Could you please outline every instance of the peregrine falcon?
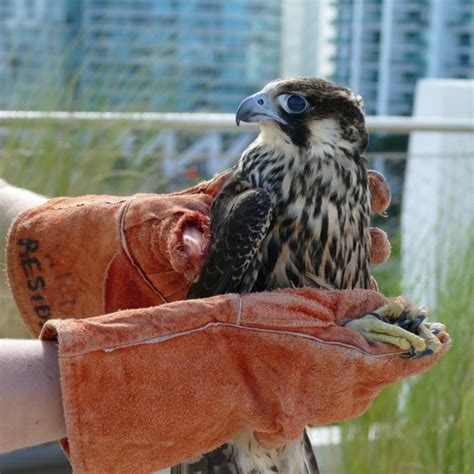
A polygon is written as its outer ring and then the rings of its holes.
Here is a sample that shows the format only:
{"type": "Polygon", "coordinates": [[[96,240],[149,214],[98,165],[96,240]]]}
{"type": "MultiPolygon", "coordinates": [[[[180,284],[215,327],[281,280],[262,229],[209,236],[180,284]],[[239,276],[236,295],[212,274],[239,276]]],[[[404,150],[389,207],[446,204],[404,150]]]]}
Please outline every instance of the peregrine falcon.
{"type": "MultiPolygon", "coordinates": [[[[302,77],[276,80],[268,84],[259,92],[245,99],[237,110],[236,121],[260,123],[260,134],[243,153],[230,178],[212,204],[211,213],[211,228],[212,240],[206,262],[200,276],[188,292],[188,298],[199,298],[231,292],[245,293],[292,287],[312,287],[330,289],[370,288],[370,240],[369,223],[371,208],[366,161],[362,155],[369,143],[361,99],[348,89],[317,78],[302,77]]],[[[251,432],[241,432],[235,439],[211,452],[174,468],[173,473],[299,474],[315,474],[319,470],[306,433],[302,439],[274,450],[267,450],[260,446],[251,432]]],[[[370,337],[370,322],[362,330],[370,337]]]]}
{"type": "Polygon", "coordinates": [[[202,297],[231,292],[265,291],[277,288],[306,286],[341,289],[368,288],[370,284],[369,264],[370,250],[369,222],[371,211],[366,162],[362,155],[368,143],[368,136],[360,99],[348,89],[317,78],[297,78],[272,81],[260,92],[249,97],[240,104],[236,116],[237,122],[260,122],[261,133],[242,155],[232,176],[213,203],[211,214],[212,245],[204,268],[197,282],[189,289],[188,298],[202,297]]]}

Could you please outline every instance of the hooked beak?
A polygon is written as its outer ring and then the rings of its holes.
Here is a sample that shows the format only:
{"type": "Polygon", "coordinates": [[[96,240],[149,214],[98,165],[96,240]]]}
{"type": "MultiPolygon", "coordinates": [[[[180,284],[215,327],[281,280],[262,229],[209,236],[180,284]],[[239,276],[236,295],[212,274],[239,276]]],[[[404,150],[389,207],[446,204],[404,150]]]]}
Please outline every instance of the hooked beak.
{"type": "Polygon", "coordinates": [[[236,123],[238,127],[241,122],[260,122],[268,120],[274,120],[283,124],[288,124],[285,120],[279,116],[275,106],[266,92],[259,92],[248,97],[241,102],[236,113],[236,123]]]}

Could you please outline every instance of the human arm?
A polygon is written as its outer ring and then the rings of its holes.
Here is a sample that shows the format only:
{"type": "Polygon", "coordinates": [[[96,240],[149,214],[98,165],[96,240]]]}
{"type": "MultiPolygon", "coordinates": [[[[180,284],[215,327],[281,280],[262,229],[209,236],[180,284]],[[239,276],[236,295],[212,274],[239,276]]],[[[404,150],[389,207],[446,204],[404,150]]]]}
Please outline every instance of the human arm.
{"type": "MultiPolygon", "coordinates": [[[[60,386],[57,353],[57,345],[52,342],[34,340],[0,339],[0,417],[2,428],[0,435],[0,452],[5,452],[24,447],[58,439],[65,435],[65,428],[60,386]]],[[[47,201],[47,198],[31,191],[13,186],[0,178],[0,241],[2,245],[0,251],[3,260],[3,247],[9,229],[13,221],[21,212],[40,205],[47,201]]]]}
{"type": "Polygon", "coordinates": [[[0,339],[0,385],[1,389],[0,404],[0,417],[2,429],[0,435],[0,452],[5,452],[50,441],[56,440],[66,435],[59,376],[59,372],[57,344],[50,341],[7,339],[0,339]]]}
{"type": "MultiPolygon", "coordinates": [[[[22,212],[33,207],[40,205],[47,201],[46,197],[32,192],[28,190],[10,185],[9,183],[2,179],[0,179],[0,236],[1,248],[2,250],[5,244],[7,233],[14,219],[22,212]]],[[[3,258],[3,251],[1,251],[0,254],[3,258]]]]}

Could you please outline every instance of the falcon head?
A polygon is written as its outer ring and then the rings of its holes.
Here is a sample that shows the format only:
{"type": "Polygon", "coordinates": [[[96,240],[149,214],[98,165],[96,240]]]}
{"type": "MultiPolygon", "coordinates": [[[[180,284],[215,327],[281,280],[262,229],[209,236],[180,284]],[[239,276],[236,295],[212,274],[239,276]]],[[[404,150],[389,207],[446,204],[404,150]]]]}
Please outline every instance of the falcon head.
{"type": "Polygon", "coordinates": [[[306,77],[278,79],[269,83],[259,92],[250,96],[241,102],[236,113],[236,121],[238,126],[240,122],[259,122],[265,138],[294,145],[300,148],[308,148],[319,145],[327,145],[347,148],[362,153],[367,146],[368,136],[362,106],[362,99],[349,89],[318,78],[306,77]]]}

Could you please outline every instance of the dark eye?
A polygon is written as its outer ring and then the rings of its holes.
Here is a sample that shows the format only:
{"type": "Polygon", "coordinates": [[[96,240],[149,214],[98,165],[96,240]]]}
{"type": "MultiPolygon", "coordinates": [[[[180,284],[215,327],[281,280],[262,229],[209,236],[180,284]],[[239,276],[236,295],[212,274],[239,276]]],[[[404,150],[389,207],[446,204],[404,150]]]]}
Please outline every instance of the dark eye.
{"type": "Polygon", "coordinates": [[[287,100],[287,106],[289,110],[289,112],[296,113],[301,113],[305,111],[308,107],[308,103],[306,99],[304,97],[297,95],[290,95],[287,100]]]}

